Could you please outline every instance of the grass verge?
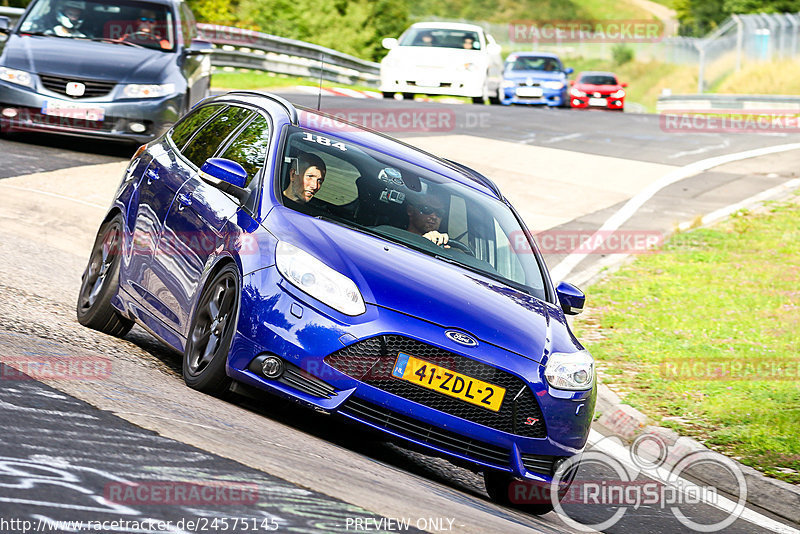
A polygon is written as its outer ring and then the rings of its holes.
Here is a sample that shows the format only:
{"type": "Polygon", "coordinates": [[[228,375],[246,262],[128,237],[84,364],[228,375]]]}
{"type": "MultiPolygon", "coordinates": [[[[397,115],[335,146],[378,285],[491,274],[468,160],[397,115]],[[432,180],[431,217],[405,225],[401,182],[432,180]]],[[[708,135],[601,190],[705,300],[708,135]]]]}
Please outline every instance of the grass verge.
{"type": "Polygon", "coordinates": [[[800,196],[791,202],[774,204],[758,213],[741,212],[719,226],[674,235],[659,253],[640,257],[592,288],[588,312],[575,321],[577,336],[595,340],[586,344],[598,361],[600,378],[632,405],[663,425],[702,441],[708,446],[785,482],[800,483],[800,259],[800,196]]]}

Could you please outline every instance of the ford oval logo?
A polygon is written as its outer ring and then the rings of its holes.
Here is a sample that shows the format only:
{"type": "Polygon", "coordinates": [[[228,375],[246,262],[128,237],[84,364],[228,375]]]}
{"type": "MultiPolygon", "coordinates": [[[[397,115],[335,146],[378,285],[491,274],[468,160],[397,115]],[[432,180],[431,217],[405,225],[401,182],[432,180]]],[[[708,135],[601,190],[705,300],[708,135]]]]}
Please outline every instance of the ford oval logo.
{"type": "Polygon", "coordinates": [[[467,334],[463,332],[454,330],[448,330],[444,332],[448,338],[457,343],[466,346],[472,347],[477,346],[478,342],[474,338],[467,334]]]}

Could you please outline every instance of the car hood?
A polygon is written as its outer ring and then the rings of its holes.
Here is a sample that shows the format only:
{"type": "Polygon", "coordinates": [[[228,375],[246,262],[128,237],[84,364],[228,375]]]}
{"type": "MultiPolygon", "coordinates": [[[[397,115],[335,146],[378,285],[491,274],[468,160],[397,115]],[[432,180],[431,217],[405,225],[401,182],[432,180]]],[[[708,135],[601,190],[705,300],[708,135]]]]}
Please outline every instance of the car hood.
{"type": "Polygon", "coordinates": [[[2,61],[4,66],[34,73],[42,73],[80,78],[135,83],[160,83],[169,64],[175,61],[174,54],[149,49],[82,40],[42,36],[16,35],[12,34],[3,50],[2,61]]]}
{"type": "Polygon", "coordinates": [[[454,68],[460,63],[486,61],[486,55],[482,51],[451,48],[433,47],[402,46],[392,49],[384,60],[405,66],[410,66],[440,68],[454,68]]]}
{"type": "Polygon", "coordinates": [[[270,215],[268,225],[278,238],[298,246],[353,280],[358,286],[366,302],[448,328],[463,330],[483,342],[497,346],[541,363],[548,340],[552,340],[551,331],[560,311],[531,296],[503,284],[408,248],[325,221],[308,222],[308,218],[285,208],[275,208],[270,215]],[[274,217],[277,210],[284,213],[285,217],[274,217]]]}
{"type": "Polygon", "coordinates": [[[587,84],[577,83],[573,86],[578,89],[585,92],[614,92],[623,88],[619,85],[603,85],[587,84]]]}
{"type": "Polygon", "coordinates": [[[522,71],[515,71],[517,70],[504,73],[504,79],[509,80],[523,80],[530,79],[538,81],[563,81],[566,79],[566,75],[562,72],[557,71],[555,72],[548,72],[536,70],[522,71]]]}

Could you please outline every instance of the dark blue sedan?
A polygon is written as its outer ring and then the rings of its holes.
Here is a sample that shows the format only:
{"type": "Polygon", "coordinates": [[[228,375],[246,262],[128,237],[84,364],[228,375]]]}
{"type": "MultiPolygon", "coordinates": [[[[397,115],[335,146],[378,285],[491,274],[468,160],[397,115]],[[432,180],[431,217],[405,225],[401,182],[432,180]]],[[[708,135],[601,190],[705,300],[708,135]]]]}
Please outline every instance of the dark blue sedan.
{"type": "MultiPolygon", "coordinates": [[[[596,396],[594,361],[571,333],[564,314],[577,314],[583,308],[584,294],[566,282],[554,288],[531,234],[492,181],[467,167],[430,155],[391,138],[261,93],[236,92],[204,101],[163,136],[138,150],[132,159],[95,242],[80,290],[77,312],[81,324],[115,335],[124,335],[137,322],[183,355],[183,376],[189,387],[219,395],[242,383],[354,421],[484,473],[490,495],[506,503],[514,478],[549,485],[561,465],[582,452],[590,429],[596,396]]],[[[549,501],[528,508],[537,514],[553,509],[549,501]]]]}
{"type": "Polygon", "coordinates": [[[210,44],[196,40],[196,26],[192,13],[184,3],[177,0],[33,0],[14,30],[8,28],[8,19],[0,20],[0,132],[35,131],[143,143],[160,135],[194,104],[208,95],[211,73],[210,44]]]}

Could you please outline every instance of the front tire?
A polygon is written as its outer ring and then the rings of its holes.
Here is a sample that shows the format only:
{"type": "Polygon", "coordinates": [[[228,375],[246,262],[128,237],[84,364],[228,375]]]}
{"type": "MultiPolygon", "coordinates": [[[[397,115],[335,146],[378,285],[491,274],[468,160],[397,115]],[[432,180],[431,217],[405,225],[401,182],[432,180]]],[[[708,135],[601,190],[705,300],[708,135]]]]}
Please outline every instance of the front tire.
{"type": "Polygon", "coordinates": [[[227,264],[206,283],[200,297],[191,324],[183,358],[183,375],[185,383],[190,387],[213,395],[219,395],[228,390],[232,380],[227,376],[225,367],[239,312],[240,292],[238,278],[238,271],[233,264],[227,264]]]}
{"type": "Polygon", "coordinates": [[[134,323],[120,314],[111,304],[111,299],[118,290],[122,240],[124,221],[120,213],[101,225],[91,251],[89,262],[83,274],[76,310],[77,318],[80,324],[113,336],[122,337],[130,331],[134,323]]]}

